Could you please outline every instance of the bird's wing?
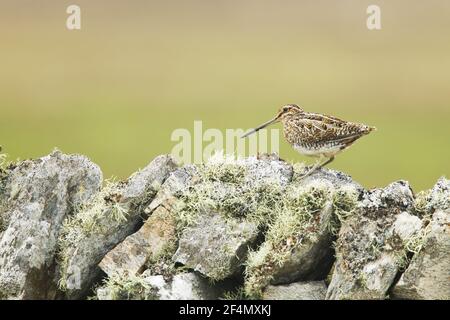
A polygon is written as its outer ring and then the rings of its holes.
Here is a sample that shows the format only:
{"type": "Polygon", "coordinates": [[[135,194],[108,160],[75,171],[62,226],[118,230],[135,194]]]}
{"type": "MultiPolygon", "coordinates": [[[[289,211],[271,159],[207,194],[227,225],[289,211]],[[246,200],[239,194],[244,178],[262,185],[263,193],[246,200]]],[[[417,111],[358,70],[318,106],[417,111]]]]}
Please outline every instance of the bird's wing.
{"type": "Polygon", "coordinates": [[[326,139],[330,132],[330,128],[328,126],[324,126],[320,121],[304,118],[300,118],[295,121],[290,122],[290,129],[301,133],[302,140],[306,142],[306,143],[310,142],[314,142],[318,140],[326,139]]]}
{"type": "Polygon", "coordinates": [[[334,142],[338,144],[342,143],[343,144],[347,144],[352,142],[356,140],[362,136],[364,134],[358,133],[352,133],[354,134],[349,134],[345,135],[337,136],[330,134],[328,137],[321,139],[316,140],[316,142],[320,143],[321,142],[334,142]]]}
{"type": "Polygon", "coordinates": [[[295,123],[295,130],[300,130],[303,132],[302,137],[306,142],[311,141],[311,143],[332,142],[350,143],[363,135],[367,132],[367,128],[364,128],[360,125],[344,121],[333,117],[319,115],[315,116],[314,114],[306,118],[297,119],[295,123]]]}

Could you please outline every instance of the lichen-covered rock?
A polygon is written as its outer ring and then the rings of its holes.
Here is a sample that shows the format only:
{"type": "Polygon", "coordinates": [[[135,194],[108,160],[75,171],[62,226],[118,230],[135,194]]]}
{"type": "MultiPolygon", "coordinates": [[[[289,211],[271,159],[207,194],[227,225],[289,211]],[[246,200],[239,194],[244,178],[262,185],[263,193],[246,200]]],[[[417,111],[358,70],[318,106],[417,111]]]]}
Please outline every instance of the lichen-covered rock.
{"type": "Polygon", "coordinates": [[[85,157],[78,155],[68,155],[55,151],[49,155],[39,159],[20,162],[10,169],[4,183],[3,188],[7,197],[0,211],[5,230],[0,241],[0,298],[31,299],[50,299],[55,297],[57,285],[54,281],[55,257],[57,246],[57,241],[64,220],[93,196],[101,188],[102,174],[99,168],[85,157]]]}
{"type": "Polygon", "coordinates": [[[97,289],[97,298],[100,300],[208,300],[217,299],[223,291],[218,288],[214,287],[208,280],[195,273],[179,273],[168,279],[160,275],[147,275],[145,271],[140,277],[130,277],[122,278],[115,276],[109,279],[106,285],[97,289]]]}
{"type": "Polygon", "coordinates": [[[297,282],[285,285],[270,285],[264,290],[263,297],[262,295],[263,300],[324,300],[326,293],[327,289],[326,285],[324,281],[310,281],[308,282],[297,282]]]}
{"type": "Polygon", "coordinates": [[[145,281],[151,285],[156,289],[155,295],[158,300],[206,300],[217,299],[222,291],[215,287],[206,279],[195,273],[191,272],[192,273],[182,273],[174,275],[170,281],[166,281],[162,276],[150,276],[145,278],[145,281]]]}
{"type": "MultiPolygon", "coordinates": [[[[299,183],[304,186],[316,184],[323,184],[332,185],[335,189],[344,188],[352,188],[359,192],[365,191],[364,189],[360,184],[356,182],[348,175],[339,171],[326,168],[322,168],[317,170],[308,176],[299,180],[299,183]]],[[[295,171],[294,179],[295,179],[304,174],[304,171],[308,171],[308,167],[301,168],[302,164],[295,164],[298,166],[295,171]]]]}
{"type": "Polygon", "coordinates": [[[173,206],[175,206],[177,202],[176,196],[178,196],[189,187],[194,184],[199,180],[199,175],[197,167],[193,165],[186,165],[179,168],[170,173],[168,177],[163,184],[153,200],[150,204],[145,210],[146,214],[151,214],[157,207],[162,205],[167,207],[165,209],[171,210],[173,206]]]}
{"type": "Polygon", "coordinates": [[[311,241],[304,236],[297,245],[292,245],[290,254],[286,258],[283,263],[275,267],[276,271],[273,272],[271,283],[278,284],[289,283],[297,279],[308,280],[314,280],[323,278],[328,272],[333,262],[333,252],[332,247],[333,235],[329,230],[328,226],[333,218],[332,202],[327,200],[322,209],[317,215],[317,223],[311,225],[311,241]]]}
{"type": "Polygon", "coordinates": [[[6,187],[10,169],[7,168],[6,159],[6,155],[0,153],[0,240],[2,237],[3,233],[5,230],[7,226],[7,220],[4,211],[6,210],[1,207],[4,207],[8,198],[7,189],[6,191],[7,185],[6,187]]]}
{"type": "Polygon", "coordinates": [[[99,266],[104,272],[110,276],[116,273],[123,273],[136,275],[144,271],[145,266],[148,261],[154,261],[167,251],[174,251],[176,240],[175,220],[172,214],[168,210],[161,206],[159,206],[146,221],[142,227],[135,233],[127,237],[124,241],[119,244],[104,257],[100,263],[99,266]]]}
{"type": "Polygon", "coordinates": [[[174,261],[194,270],[214,280],[222,280],[234,275],[242,264],[249,248],[256,240],[258,233],[257,225],[253,223],[230,218],[226,219],[221,215],[217,213],[206,213],[200,216],[196,224],[184,230],[179,241],[179,246],[173,258],[174,261]]]}
{"type": "Polygon", "coordinates": [[[450,181],[442,177],[432,189],[413,195],[408,183],[400,181],[383,188],[367,191],[345,174],[323,168],[304,178],[300,178],[307,169],[303,164],[290,164],[273,155],[239,158],[217,154],[203,164],[177,167],[170,156],[161,156],[125,181],[111,182],[100,188],[102,178],[99,168],[81,156],[69,156],[56,152],[41,159],[6,166],[0,154],[0,298],[24,299],[31,298],[81,298],[94,291],[98,299],[215,299],[222,296],[226,298],[298,299],[382,299],[389,296],[399,299],[450,299],[450,230],[450,181]],[[102,268],[106,274],[100,288],[97,283],[104,275],[102,268]]]}
{"type": "Polygon", "coordinates": [[[431,190],[425,192],[425,197],[423,198],[422,211],[426,214],[432,214],[436,210],[450,210],[450,180],[443,177],[441,177],[433,187],[431,190]]]}
{"type": "Polygon", "coordinates": [[[96,298],[99,300],[154,300],[158,297],[156,295],[157,289],[148,283],[142,275],[132,275],[116,273],[104,280],[104,284],[96,289],[96,298]]]}
{"type": "Polygon", "coordinates": [[[65,223],[60,241],[61,250],[60,255],[61,264],[60,273],[60,287],[65,291],[68,298],[79,298],[85,294],[95,279],[101,274],[98,264],[111,249],[135,231],[142,222],[142,217],[144,210],[154,197],[167,177],[176,167],[173,157],[163,155],[156,158],[147,166],[130,177],[126,181],[108,184],[89,204],[85,206],[71,219],[65,223]]]}
{"type": "Polygon", "coordinates": [[[254,222],[261,227],[272,219],[273,207],[281,196],[283,191],[291,181],[293,173],[293,169],[291,165],[272,156],[241,158],[236,159],[218,154],[210,159],[203,165],[198,165],[198,177],[193,185],[180,195],[182,205],[177,208],[177,214],[180,218],[180,223],[188,225],[196,220],[196,216],[210,211],[219,212],[226,217],[243,219],[254,222]]]}
{"type": "Polygon", "coordinates": [[[386,297],[387,293],[400,269],[404,267],[407,251],[407,243],[417,235],[423,224],[418,217],[412,215],[414,202],[413,195],[408,183],[400,181],[391,184],[383,189],[376,189],[368,191],[358,203],[356,214],[345,221],[340,230],[336,244],[336,262],[331,282],[327,292],[327,299],[382,299],[386,297]]]}
{"type": "Polygon", "coordinates": [[[215,280],[219,280],[232,276],[237,272],[244,261],[248,247],[254,243],[262,225],[268,221],[277,197],[281,195],[283,188],[287,186],[292,176],[292,166],[277,158],[268,156],[236,159],[218,154],[204,164],[196,166],[188,165],[173,172],[166,181],[157,195],[146,211],[150,212],[161,206],[169,210],[176,220],[178,233],[181,237],[178,249],[174,257],[174,261],[184,264],[189,268],[194,269],[215,280]]]}
{"type": "Polygon", "coordinates": [[[401,277],[399,281],[393,289],[393,297],[401,299],[435,299],[450,300],[450,210],[444,211],[439,209],[434,212],[431,222],[424,228],[423,239],[420,239],[420,248],[414,255],[408,267],[401,277]]]}
{"type": "MultiPolygon", "coordinates": [[[[0,239],[2,238],[2,235],[6,227],[6,220],[2,215],[4,210],[2,208],[6,203],[6,201],[8,197],[6,189],[7,180],[9,175],[10,170],[6,161],[7,155],[5,154],[0,153],[0,239]]],[[[0,151],[1,153],[1,145],[0,147],[0,151]]]]}
{"type": "Polygon", "coordinates": [[[276,208],[275,218],[268,226],[264,243],[255,251],[251,252],[247,265],[245,289],[247,296],[259,297],[263,288],[270,284],[282,284],[300,280],[304,281],[324,279],[328,273],[334,260],[333,255],[332,244],[335,234],[339,228],[340,221],[351,215],[362,188],[348,177],[344,175],[330,170],[322,169],[305,179],[296,179],[296,175],[301,175],[301,170],[296,169],[296,173],[291,184],[287,187],[276,208]]]}

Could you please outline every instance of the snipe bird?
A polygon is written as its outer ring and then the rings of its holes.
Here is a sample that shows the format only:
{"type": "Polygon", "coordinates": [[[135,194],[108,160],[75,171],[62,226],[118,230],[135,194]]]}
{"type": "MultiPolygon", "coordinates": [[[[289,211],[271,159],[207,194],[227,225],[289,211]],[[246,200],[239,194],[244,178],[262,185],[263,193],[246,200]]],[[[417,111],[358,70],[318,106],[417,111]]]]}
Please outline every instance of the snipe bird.
{"type": "Polygon", "coordinates": [[[307,156],[318,157],[317,161],[301,178],[308,176],[316,170],[332,162],[337,154],[351,146],[356,140],[376,129],[363,124],[345,121],[331,116],[315,113],[307,112],[295,104],[290,104],[281,107],[278,113],[274,118],[251,130],[242,136],[242,139],[276,122],[282,122],[284,137],[293,147],[299,153],[307,156]]]}

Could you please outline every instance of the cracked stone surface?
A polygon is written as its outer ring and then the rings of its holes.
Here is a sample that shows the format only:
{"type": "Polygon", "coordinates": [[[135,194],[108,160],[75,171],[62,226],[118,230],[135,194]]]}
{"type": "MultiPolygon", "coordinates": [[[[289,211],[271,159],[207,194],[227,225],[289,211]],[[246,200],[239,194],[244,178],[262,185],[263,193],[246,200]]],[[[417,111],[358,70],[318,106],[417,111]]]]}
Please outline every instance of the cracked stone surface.
{"type": "MultiPolygon", "coordinates": [[[[67,298],[76,299],[86,294],[92,284],[101,274],[98,265],[105,255],[128,236],[136,231],[142,222],[144,211],[168,176],[177,166],[171,156],[163,155],[157,157],[143,169],[135,173],[124,182],[119,184],[118,189],[106,199],[101,199],[101,214],[96,216],[95,221],[96,228],[92,231],[86,232],[77,225],[69,228],[65,238],[76,239],[69,244],[64,253],[65,262],[61,271],[62,277],[66,285],[65,292],[67,298]],[[125,219],[113,219],[112,211],[119,206],[125,219]]],[[[78,215],[84,215],[81,211],[78,215]]],[[[99,204],[91,204],[94,206],[99,204]]]]}
{"type": "Polygon", "coordinates": [[[419,231],[422,225],[420,219],[412,214],[414,200],[411,188],[406,181],[397,181],[382,189],[369,190],[360,201],[357,214],[350,218],[342,225],[336,244],[336,262],[330,285],[327,292],[327,299],[383,299],[387,297],[388,291],[395,279],[399,271],[399,262],[405,254],[404,240],[408,237],[419,231]]]}
{"type": "Polygon", "coordinates": [[[23,161],[10,171],[6,180],[5,188],[7,196],[4,204],[0,209],[0,216],[2,216],[5,230],[2,234],[0,242],[0,297],[12,299],[52,299],[56,294],[56,284],[54,280],[55,258],[58,238],[62,223],[77,208],[90,199],[101,188],[102,174],[99,167],[83,156],[77,155],[68,155],[55,151],[49,155],[35,160],[23,161]]]}
{"type": "Polygon", "coordinates": [[[136,275],[142,272],[145,268],[146,262],[150,260],[154,260],[168,248],[174,246],[176,241],[176,233],[174,217],[164,207],[159,206],[146,221],[142,227],[135,233],[129,236],[106,255],[100,263],[99,266],[103,271],[109,275],[116,273],[124,273],[136,275]]]}
{"type": "Polygon", "coordinates": [[[297,282],[285,285],[271,285],[266,288],[263,294],[262,300],[324,300],[326,295],[327,287],[324,281],[308,281],[306,282],[297,282]]]}
{"type": "Polygon", "coordinates": [[[210,278],[217,280],[222,280],[235,274],[239,269],[247,253],[248,248],[255,241],[258,234],[258,230],[257,225],[247,222],[241,222],[236,219],[225,219],[219,214],[212,213],[201,216],[195,226],[189,227],[184,230],[179,242],[179,246],[173,258],[175,262],[180,263],[189,268],[193,269],[210,278]]]}
{"type": "Polygon", "coordinates": [[[408,267],[401,277],[399,281],[393,289],[393,297],[401,299],[420,299],[431,300],[435,299],[446,300],[450,300],[450,210],[447,211],[437,210],[433,215],[431,222],[426,228],[427,234],[425,237],[423,246],[419,253],[414,255],[408,267]]]}

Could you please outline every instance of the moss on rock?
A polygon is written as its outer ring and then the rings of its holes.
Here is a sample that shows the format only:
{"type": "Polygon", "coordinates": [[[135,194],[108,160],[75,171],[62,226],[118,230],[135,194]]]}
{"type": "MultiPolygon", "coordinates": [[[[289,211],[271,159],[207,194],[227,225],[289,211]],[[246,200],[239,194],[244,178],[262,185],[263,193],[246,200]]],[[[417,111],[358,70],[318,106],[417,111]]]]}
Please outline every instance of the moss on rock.
{"type": "Polygon", "coordinates": [[[260,297],[264,288],[274,280],[274,278],[286,264],[292,264],[293,251],[301,252],[303,247],[313,251],[311,244],[318,243],[320,238],[328,238],[329,234],[322,229],[328,229],[333,235],[337,232],[340,222],[353,212],[357,197],[357,193],[354,188],[345,188],[337,190],[331,185],[319,182],[305,186],[293,184],[288,187],[277,207],[276,216],[273,222],[269,224],[265,237],[265,242],[256,250],[251,252],[247,264],[245,289],[247,296],[260,297]],[[326,212],[332,210],[331,215],[326,212]]]}
{"type": "Polygon", "coordinates": [[[115,274],[109,277],[104,281],[102,286],[97,289],[97,298],[104,300],[153,300],[157,298],[156,291],[146,280],[145,278],[140,275],[115,274]]]}

